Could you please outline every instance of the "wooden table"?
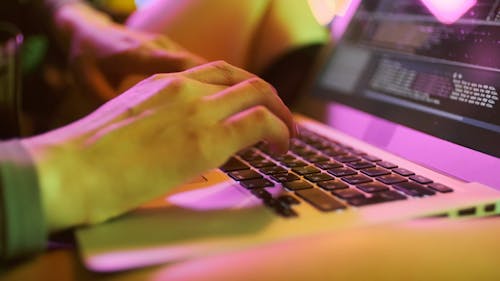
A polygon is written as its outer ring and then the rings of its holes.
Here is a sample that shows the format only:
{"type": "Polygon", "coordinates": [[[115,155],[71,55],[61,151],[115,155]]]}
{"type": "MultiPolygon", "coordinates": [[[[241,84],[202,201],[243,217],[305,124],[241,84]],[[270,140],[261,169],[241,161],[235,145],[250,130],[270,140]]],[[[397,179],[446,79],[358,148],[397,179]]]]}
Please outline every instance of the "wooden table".
{"type": "Polygon", "coordinates": [[[284,280],[445,280],[500,280],[500,216],[495,218],[458,221],[451,221],[447,219],[430,219],[370,228],[315,237],[308,237],[274,244],[267,247],[249,249],[244,251],[117,273],[102,274],[90,272],[83,267],[74,248],[61,248],[47,251],[29,259],[1,266],[0,281],[47,280],[114,280],[118,281],[135,280],[284,280]]]}

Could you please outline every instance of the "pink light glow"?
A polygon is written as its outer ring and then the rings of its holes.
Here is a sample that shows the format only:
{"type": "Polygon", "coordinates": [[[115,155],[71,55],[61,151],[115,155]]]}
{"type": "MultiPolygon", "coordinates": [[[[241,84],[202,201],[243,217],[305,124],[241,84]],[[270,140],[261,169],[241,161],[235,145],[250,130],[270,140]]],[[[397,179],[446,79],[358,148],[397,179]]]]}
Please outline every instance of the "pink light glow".
{"type": "Polygon", "coordinates": [[[98,272],[112,272],[147,266],[164,263],[169,261],[183,259],[187,257],[193,257],[200,253],[200,252],[209,251],[210,247],[201,245],[189,246],[191,245],[178,245],[176,246],[169,246],[146,249],[133,249],[93,255],[92,257],[85,261],[88,268],[98,272]]]}
{"type": "Polygon", "coordinates": [[[344,15],[336,17],[332,22],[331,26],[331,30],[332,38],[337,40],[341,38],[354,14],[358,7],[361,1],[362,0],[352,0],[351,4],[348,8],[344,15]]]}
{"type": "Polygon", "coordinates": [[[477,0],[421,0],[422,2],[433,15],[441,22],[447,24],[452,24],[461,17],[473,6],[477,3],[477,0]]]}
{"type": "Polygon", "coordinates": [[[261,201],[254,196],[247,192],[243,192],[238,189],[240,187],[232,182],[227,181],[216,185],[180,193],[170,196],[167,200],[173,204],[189,209],[206,211],[211,210],[246,208],[262,205],[261,201]]]}

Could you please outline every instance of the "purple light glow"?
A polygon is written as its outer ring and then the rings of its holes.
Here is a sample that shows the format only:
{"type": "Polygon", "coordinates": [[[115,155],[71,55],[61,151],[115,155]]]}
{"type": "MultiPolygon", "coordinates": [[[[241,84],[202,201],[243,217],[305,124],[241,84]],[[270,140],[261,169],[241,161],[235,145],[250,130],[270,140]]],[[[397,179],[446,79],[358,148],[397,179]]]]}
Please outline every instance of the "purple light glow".
{"type": "Polygon", "coordinates": [[[452,24],[465,14],[469,9],[477,3],[477,0],[421,0],[422,2],[433,15],[441,22],[445,24],[452,24]]]}
{"type": "Polygon", "coordinates": [[[329,125],[343,132],[383,149],[412,161],[451,175],[460,175],[462,180],[470,182],[479,182],[491,186],[500,190],[500,177],[491,177],[495,166],[498,166],[498,161],[495,157],[466,148],[401,125],[396,124],[355,109],[339,104],[333,104],[328,107],[326,119],[329,125]]]}
{"type": "MultiPolygon", "coordinates": [[[[157,247],[149,249],[135,249],[112,252],[93,256],[89,259],[86,262],[87,267],[99,272],[111,272],[136,268],[158,264],[173,260],[185,258],[188,256],[193,256],[193,253],[197,253],[204,252],[201,245],[179,245],[175,246],[157,247]]],[[[207,247],[209,250],[211,247],[207,247]]]]}
{"type": "Polygon", "coordinates": [[[350,21],[358,7],[361,2],[361,0],[352,0],[351,4],[350,4],[345,13],[343,16],[338,16],[332,20],[331,29],[332,38],[336,40],[340,39],[343,34],[347,28],[348,25],[350,21]]]}
{"type": "Polygon", "coordinates": [[[242,208],[247,208],[262,205],[261,201],[256,197],[238,190],[240,186],[228,181],[215,185],[204,188],[178,193],[169,197],[166,199],[171,203],[184,208],[203,211],[242,208]]]}

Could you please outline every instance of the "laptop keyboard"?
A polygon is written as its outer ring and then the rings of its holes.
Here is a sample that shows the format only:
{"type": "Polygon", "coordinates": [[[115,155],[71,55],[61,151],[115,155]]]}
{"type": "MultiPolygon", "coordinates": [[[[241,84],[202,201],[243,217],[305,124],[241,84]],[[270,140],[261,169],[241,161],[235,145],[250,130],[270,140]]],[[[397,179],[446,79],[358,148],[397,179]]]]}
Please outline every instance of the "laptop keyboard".
{"type": "Polygon", "coordinates": [[[321,211],[328,212],[340,210],[350,207],[359,207],[417,197],[433,196],[437,193],[444,193],[453,192],[451,188],[389,162],[349,146],[302,128],[299,137],[291,140],[290,151],[283,155],[276,156],[269,154],[266,145],[261,143],[253,147],[243,150],[228,160],[220,169],[247,189],[255,196],[261,199],[264,204],[283,217],[296,217],[300,215],[293,209],[296,204],[309,204],[321,211]],[[272,191],[280,185],[287,191],[276,194],[272,191]]]}

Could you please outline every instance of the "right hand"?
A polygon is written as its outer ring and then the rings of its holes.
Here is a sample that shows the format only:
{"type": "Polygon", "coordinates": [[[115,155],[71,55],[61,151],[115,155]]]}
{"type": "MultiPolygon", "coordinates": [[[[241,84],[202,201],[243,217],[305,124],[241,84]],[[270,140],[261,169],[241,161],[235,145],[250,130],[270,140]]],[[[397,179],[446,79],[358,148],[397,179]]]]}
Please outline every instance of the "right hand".
{"type": "Polygon", "coordinates": [[[296,134],[291,113],[282,102],[272,86],[252,74],[222,62],[213,62],[183,72],[153,75],[107,103],[90,115],[74,123],[43,135],[24,140],[25,145],[32,154],[39,175],[42,198],[49,229],[53,231],[77,225],[98,223],[123,213],[161,195],[207,170],[221,165],[235,152],[263,140],[268,142],[275,152],[287,152],[289,137],[296,134]]]}

